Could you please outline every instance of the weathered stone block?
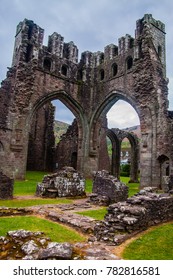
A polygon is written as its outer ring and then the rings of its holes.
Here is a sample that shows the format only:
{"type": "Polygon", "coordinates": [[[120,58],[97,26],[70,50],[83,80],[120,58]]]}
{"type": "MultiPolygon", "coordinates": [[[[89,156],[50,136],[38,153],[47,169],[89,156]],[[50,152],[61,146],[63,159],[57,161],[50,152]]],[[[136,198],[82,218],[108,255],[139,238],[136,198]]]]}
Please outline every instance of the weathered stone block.
{"type": "Polygon", "coordinates": [[[117,178],[109,174],[107,171],[103,170],[95,173],[93,183],[93,190],[92,190],[94,194],[97,194],[97,196],[92,196],[90,197],[91,201],[96,203],[101,204],[102,199],[105,206],[105,202],[107,203],[106,205],[117,202],[126,200],[128,196],[128,187],[117,179],[117,178]],[[103,199],[100,198],[103,197],[103,199]]]}
{"type": "Polygon", "coordinates": [[[85,180],[81,174],[74,170],[74,168],[70,167],[63,167],[65,168],[53,174],[45,176],[44,177],[43,181],[37,185],[36,195],[38,196],[47,197],[78,197],[85,196],[85,180]]]}
{"type": "Polygon", "coordinates": [[[0,199],[12,199],[13,197],[13,179],[8,178],[6,175],[1,172],[0,173],[0,199]]]}

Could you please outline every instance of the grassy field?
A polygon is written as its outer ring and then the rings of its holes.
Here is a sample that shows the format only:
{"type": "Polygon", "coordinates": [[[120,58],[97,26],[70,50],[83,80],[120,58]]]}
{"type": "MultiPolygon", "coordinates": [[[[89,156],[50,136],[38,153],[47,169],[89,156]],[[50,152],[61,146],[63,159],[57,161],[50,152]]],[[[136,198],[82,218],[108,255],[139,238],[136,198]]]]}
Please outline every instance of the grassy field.
{"type": "Polygon", "coordinates": [[[21,229],[33,231],[35,232],[38,231],[44,232],[46,236],[50,238],[52,241],[61,242],[68,242],[72,243],[77,242],[81,242],[86,240],[87,239],[76,231],[68,228],[59,224],[52,222],[42,218],[39,218],[31,216],[21,216],[19,217],[1,217],[0,220],[0,236],[5,236],[8,231],[21,229]]]}
{"type": "Polygon", "coordinates": [[[44,175],[47,175],[47,173],[39,171],[27,171],[26,173],[26,177],[24,181],[22,181],[16,180],[14,183],[14,195],[31,195],[35,194],[37,183],[41,182],[43,178],[44,175]]]}
{"type": "MultiPolygon", "coordinates": [[[[159,260],[157,259],[166,260],[173,260],[173,223],[158,226],[152,229],[128,245],[124,250],[122,256],[123,259],[136,260],[159,260]]],[[[43,231],[45,235],[50,237],[52,241],[63,242],[67,241],[70,242],[77,242],[84,241],[86,238],[76,232],[66,227],[47,220],[31,216],[26,216],[24,217],[6,217],[0,218],[0,235],[6,235],[6,232],[10,230],[23,229],[34,231],[43,231]]],[[[18,196],[18,199],[8,200],[0,200],[0,206],[15,207],[23,207],[35,205],[65,203],[72,203],[73,199],[63,199],[59,198],[55,199],[27,198],[27,196],[35,194],[37,183],[42,181],[45,172],[34,172],[28,171],[26,174],[26,181],[15,181],[14,188],[14,196],[18,196]],[[25,195],[25,198],[21,197],[25,195]]],[[[91,217],[98,220],[102,220],[107,212],[106,207],[103,207],[97,210],[87,210],[82,212],[78,212],[79,214],[91,217]]],[[[139,188],[139,183],[128,183],[129,178],[125,177],[121,177],[121,181],[129,186],[129,196],[131,196],[138,192],[139,188]]],[[[92,179],[86,179],[86,193],[92,193],[92,179]]]]}
{"type": "Polygon", "coordinates": [[[107,207],[103,207],[103,208],[96,210],[89,210],[77,212],[76,213],[81,215],[86,216],[93,218],[97,220],[103,220],[105,215],[107,212],[107,207]]]}
{"type": "Polygon", "coordinates": [[[149,232],[145,233],[138,238],[134,241],[129,244],[124,250],[122,255],[123,259],[132,260],[173,260],[173,223],[168,223],[166,224],[160,225],[156,227],[149,230],[149,232]]]}
{"type": "MultiPolygon", "coordinates": [[[[46,172],[36,171],[27,171],[26,174],[26,179],[23,181],[16,180],[14,184],[14,196],[27,195],[34,195],[35,193],[37,184],[42,181],[44,175],[48,175],[47,174],[46,172]]],[[[128,183],[129,179],[129,177],[121,177],[121,181],[128,185],[129,187],[129,197],[138,191],[139,183],[128,183]]],[[[92,179],[86,179],[86,193],[91,193],[92,191],[92,179]]]]}
{"type": "MultiPolygon", "coordinates": [[[[44,175],[48,174],[44,172],[34,171],[27,171],[26,174],[26,179],[23,181],[16,180],[14,184],[14,197],[18,196],[18,199],[8,200],[0,200],[0,206],[13,207],[25,207],[37,205],[48,204],[52,204],[73,203],[73,201],[74,200],[70,199],[63,198],[51,199],[32,198],[26,197],[30,195],[34,196],[36,191],[36,187],[38,183],[42,181],[44,175]],[[25,196],[25,199],[21,198],[19,200],[20,196],[25,196]]],[[[131,196],[137,192],[139,184],[135,183],[128,183],[129,179],[130,178],[124,177],[123,176],[120,180],[129,186],[129,196],[131,196]]],[[[93,184],[91,179],[86,179],[86,193],[91,193],[92,191],[92,184],[93,184]]],[[[85,213],[88,215],[96,215],[92,217],[97,219],[97,215],[103,217],[103,216],[99,210],[98,214],[97,213],[97,211],[96,211],[92,213],[85,213]]]]}
{"type": "Polygon", "coordinates": [[[128,195],[129,197],[134,195],[135,194],[139,191],[139,183],[128,183],[130,178],[128,177],[122,177],[119,179],[129,187],[129,191],[128,195]]]}
{"type": "Polygon", "coordinates": [[[0,206],[11,207],[27,207],[37,205],[55,204],[66,204],[73,203],[73,200],[69,199],[63,199],[59,198],[55,199],[49,199],[43,198],[45,199],[39,198],[41,199],[37,198],[32,199],[28,198],[29,199],[22,199],[4,200],[0,200],[0,206]]]}

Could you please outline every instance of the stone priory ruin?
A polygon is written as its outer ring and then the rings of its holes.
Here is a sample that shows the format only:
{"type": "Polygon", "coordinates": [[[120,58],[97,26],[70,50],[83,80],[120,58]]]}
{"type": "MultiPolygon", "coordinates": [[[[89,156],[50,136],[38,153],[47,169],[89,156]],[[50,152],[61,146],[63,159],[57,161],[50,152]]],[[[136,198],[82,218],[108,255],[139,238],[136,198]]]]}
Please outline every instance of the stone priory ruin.
{"type": "MultiPolygon", "coordinates": [[[[94,52],[86,51],[81,54],[82,59],[78,60],[78,47],[72,42],[66,43],[61,35],[56,32],[49,36],[47,45],[43,45],[44,30],[31,20],[25,19],[18,24],[16,31],[12,64],[8,70],[6,78],[2,81],[0,91],[0,177],[5,176],[10,180],[17,179],[24,179],[27,166],[34,159],[30,156],[30,147],[34,147],[35,153],[42,150],[42,158],[37,158],[36,165],[47,167],[54,165],[54,149],[48,135],[52,135],[52,123],[53,115],[50,102],[57,99],[64,103],[75,116],[77,124],[77,137],[73,137],[76,145],[71,146],[69,157],[72,166],[87,177],[91,177],[92,171],[108,170],[104,145],[108,129],[103,125],[108,111],[118,100],[124,100],[133,106],[139,116],[141,131],[141,137],[139,153],[140,171],[140,187],[161,187],[164,183],[163,176],[169,177],[169,184],[172,185],[173,173],[173,148],[172,144],[173,132],[173,112],[168,110],[168,81],[166,74],[165,24],[158,20],[154,19],[151,14],[145,14],[143,18],[136,21],[135,37],[126,35],[118,39],[118,45],[113,43],[106,46],[103,51],[94,52]],[[38,141],[37,135],[42,141],[38,141]]],[[[116,154],[118,167],[115,163],[111,174],[119,176],[119,154],[116,154]]],[[[0,198],[4,198],[4,183],[0,178],[0,198]]],[[[111,139],[116,142],[116,137],[109,132],[111,139]]],[[[11,198],[11,190],[9,186],[9,194],[5,196],[11,198]]],[[[138,161],[136,159],[134,170],[138,161]]],[[[136,145],[134,140],[134,151],[136,145]]],[[[134,158],[138,155],[134,153],[134,158]]]]}

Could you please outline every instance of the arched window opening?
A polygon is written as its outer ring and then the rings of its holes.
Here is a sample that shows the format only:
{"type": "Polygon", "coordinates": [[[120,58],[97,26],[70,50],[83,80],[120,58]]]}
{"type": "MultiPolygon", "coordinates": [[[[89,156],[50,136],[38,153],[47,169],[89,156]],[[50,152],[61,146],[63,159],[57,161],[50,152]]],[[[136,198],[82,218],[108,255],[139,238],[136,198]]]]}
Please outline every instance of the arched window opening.
{"type": "Polygon", "coordinates": [[[29,24],[28,35],[28,39],[30,40],[32,36],[33,27],[34,27],[33,23],[31,23],[29,24]]]}
{"type": "Polygon", "coordinates": [[[127,60],[127,70],[130,70],[131,69],[133,65],[133,61],[132,57],[128,57],[127,60]]]}
{"type": "Polygon", "coordinates": [[[112,66],[112,75],[113,77],[117,75],[118,69],[118,67],[116,63],[115,62],[112,66]]]}
{"type": "Polygon", "coordinates": [[[81,80],[82,82],[83,78],[83,72],[81,68],[78,72],[78,80],[81,80]]]}
{"type": "Polygon", "coordinates": [[[28,44],[26,50],[25,57],[25,61],[28,62],[32,59],[33,50],[33,46],[30,44],[28,44]]]}
{"type": "Polygon", "coordinates": [[[130,39],[130,43],[129,47],[132,48],[134,47],[134,39],[132,38],[130,39]]]}
{"type": "Polygon", "coordinates": [[[162,48],[159,44],[158,49],[158,55],[161,59],[162,53],[162,48]]]}
{"type": "Polygon", "coordinates": [[[104,61],[104,53],[102,53],[100,57],[100,63],[103,63],[104,61]]]}
{"type": "Polygon", "coordinates": [[[100,80],[104,80],[104,78],[105,74],[103,69],[101,69],[100,72],[100,80]]]}
{"type": "Polygon", "coordinates": [[[163,191],[168,192],[169,190],[169,186],[167,178],[168,178],[170,174],[170,170],[169,159],[166,155],[162,155],[158,157],[158,159],[160,166],[160,187],[163,191]]]}
{"type": "Polygon", "coordinates": [[[50,59],[49,58],[45,58],[44,61],[43,65],[44,69],[44,70],[49,71],[51,70],[51,64],[52,64],[50,59]]]}
{"type": "Polygon", "coordinates": [[[118,55],[118,47],[116,46],[115,45],[113,55],[116,56],[118,55]]]}
{"type": "Polygon", "coordinates": [[[61,73],[62,75],[67,76],[68,72],[68,68],[67,65],[62,65],[61,69],[61,73]]]}

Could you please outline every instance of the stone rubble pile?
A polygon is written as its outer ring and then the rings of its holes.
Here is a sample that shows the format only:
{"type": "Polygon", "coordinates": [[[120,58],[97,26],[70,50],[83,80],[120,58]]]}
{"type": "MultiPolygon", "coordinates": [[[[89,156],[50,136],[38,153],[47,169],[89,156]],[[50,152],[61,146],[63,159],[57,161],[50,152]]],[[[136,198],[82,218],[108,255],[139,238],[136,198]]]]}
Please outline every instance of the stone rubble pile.
{"type": "Polygon", "coordinates": [[[2,206],[4,207],[0,207],[0,217],[7,216],[13,216],[20,215],[20,216],[24,215],[28,215],[32,214],[32,210],[25,208],[19,207],[21,208],[11,207],[13,208],[6,207],[2,206]]]}
{"type": "Polygon", "coordinates": [[[71,244],[67,242],[61,243],[53,242],[48,238],[44,236],[43,232],[34,232],[23,230],[17,230],[15,231],[9,231],[6,236],[0,236],[0,260],[62,260],[115,260],[120,259],[114,254],[113,254],[109,247],[106,247],[105,244],[97,242],[93,243],[93,242],[71,244]]]}
{"type": "Polygon", "coordinates": [[[150,188],[145,188],[148,190],[142,190],[136,195],[132,197],[128,198],[126,202],[120,202],[113,204],[108,207],[108,212],[105,216],[104,220],[97,223],[94,229],[94,234],[97,240],[107,242],[113,244],[119,244],[129,237],[130,234],[142,231],[151,226],[173,219],[173,196],[168,194],[160,194],[152,193],[150,188]]]}
{"type": "Polygon", "coordinates": [[[15,231],[9,231],[5,237],[1,236],[0,239],[0,260],[16,259],[31,260],[37,260],[58,259],[65,260],[72,259],[72,248],[71,244],[67,243],[63,243],[51,242],[49,238],[45,237],[42,232],[34,232],[23,230],[19,230],[15,231]]]}
{"type": "Polygon", "coordinates": [[[106,206],[112,203],[115,203],[121,201],[125,201],[128,197],[128,188],[125,184],[121,182],[115,177],[109,174],[109,172],[105,170],[95,172],[93,182],[93,188],[91,196],[90,194],[90,199],[91,203],[106,206]]]}
{"type": "Polygon", "coordinates": [[[85,180],[81,174],[76,171],[73,167],[64,167],[63,169],[53,174],[48,175],[44,176],[42,183],[38,183],[36,191],[37,196],[54,198],[57,197],[84,197],[86,196],[85,189],[85,180]]]}

